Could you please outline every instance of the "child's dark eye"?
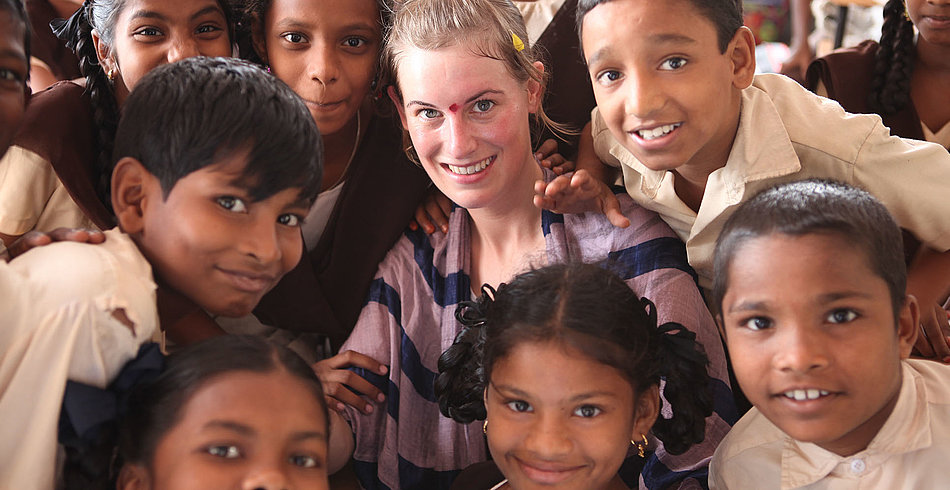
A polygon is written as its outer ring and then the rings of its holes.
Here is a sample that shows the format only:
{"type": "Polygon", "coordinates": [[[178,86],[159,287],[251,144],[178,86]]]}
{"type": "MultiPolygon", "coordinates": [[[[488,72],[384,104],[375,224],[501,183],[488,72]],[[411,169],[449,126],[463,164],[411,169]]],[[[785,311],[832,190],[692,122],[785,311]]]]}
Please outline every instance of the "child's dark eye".
{"type": "Polygon", "coordinates": [[[756,331],[767,329],[772,327],[772,322],[770,319],[763,317],[754,317],[746,320],[742,322],[742,326],[751,330],[756,331]]]}
{"type": "Polygon", "coordinates": [[[200,26],[196,29],[196,33],[201,34],[206,34],[218,32],[221,32],[222,30],[220,27],[213,25],[208,24],[200,26]]]}
{"type": "Polygon", "coordinates": [[[215,446],[210,446],[205,450],[210,455],[222,458],[231,459],[237,458],[241,456],[241,451],[237,446],[231,445],[217,445],[215,446]]]}
{"type": "Polygon", "coordinates": [[[364,39],[359,37],[349,37],[344,40],[343,43],[344,46],[350,48],[359,48],[365,46],[368,42],[364,39]]]}
{"type": "Polygon", "coordinates": [[[11,81],[19,83],[23,82],[23,77],[15,71],[10,69],[0,68],[0,81],[11,81]]]}
{"type": "Polygon", "coordinates": [[[286,33],[281,35],[282,38],[288,42],[293,44],[297,44],[305,42],[306,38],[302,34],[294,32],[289,32],[291,33],[286,33]]]}
{"type": "Polygon", "coordinates": [[[144,27],[134,32],[133,35],[145,36],[150,37],[159,36],[163,33],[159,29],[152,27],[144,27]]]}
{"type": "Polygon", "coordinates": [[[476,112],[486,112],[490,110],[495,104],[495,102],[490,100],[485,99],[483,100],[476,101],[473,107],[476,112]]]}
{"type": "Polygon", "coordinates": [[[306,455],[294,455],[289,458],[290,463],[295,466],[303,468],[313,468],[318,466],[318,462],[316,458],[306,455]]]}
{"type": "Polygon", "coordinates": [[[661,63],[660,68],[662,70],[677,70],[681,68],[687,64],[686,59],[679,57],[674,57],[667,59],[661,63]]]}
{"type": "Polygon", "coordinates": [[[287,226],[295,227],[299,226],[303,221],[301,217],[295,214],[284,214],[279,216],[277,221],[281,224],[287,226]]]}
{"type": "Polygon", "coordinates": [[[828,316],[826,320],[830,323],[834,323],[835,324],[851,322],[857,318],[858,314],[854,311],[850,309],[843,308],[841,309],[837,309],[831,312],[828,316]]]}
{"type": "Polygon", "coordinates": [[[613,70],[607,70],[597,75],[597,81],[604,85],[609,85],[615,82],[620,79],[622,75],[619,71],[613,70]]]}
{"type": "Polygon", "coordinates": [[[520,413],[533,411],[531,405],[525,401],[521,400],[515,400],[506,403],[507,406],[512,410],[520,413]]]}
{"type": "Polygon", "coordinates": [[[591,418],[599,415],[602,411],[600,408],[592,405],[583,405],[574,410],[574,414],[581,417],[587,418],[591,418]]]}
{"type": "Polygon", "coordinates": [[[222,207],[230,211],[238,213],[243,213],[247,212],[247,206],[242,199],[231,196],[224,196],[216,199],[216,202],[222,207]]]}

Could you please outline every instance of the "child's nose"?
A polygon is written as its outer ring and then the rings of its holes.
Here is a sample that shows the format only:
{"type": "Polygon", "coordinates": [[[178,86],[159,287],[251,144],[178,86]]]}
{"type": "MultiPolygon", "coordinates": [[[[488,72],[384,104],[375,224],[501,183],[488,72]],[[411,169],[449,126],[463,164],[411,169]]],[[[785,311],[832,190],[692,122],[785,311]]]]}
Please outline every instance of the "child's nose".
{"type": "Polygon", "coordinates": [[[250,471],[242,483],[241,489],[245,490],[285,490],[290,488],[288,479],[278,467],[272,468],[260,468],[250,471]]]}
{"type": "Polygon", "coordinates": [[[200,54],[196,40],[190,37],[179,37],[172,45],[168,52],[167,58],[169,64],[192,57],[199,56],[200,54]]]}
{"type": "Polygon", "coordinates": [[[776,367],[784,371],[799,373],[805,373],[828,366],[830,360],[827,350],[827,342],[816,330],[800,325],[784,325],[785,332],[776,341],[776,347],[779,351],[776,357],[776,367]]]}
{"type": "Polygon", "coordinates": [[[244,253],[253,257],[261,264],[271,264],[280,260],[282,254],[280,244],[276,223],[255,223],[254,226],[248,228],[242,241],[243,249],[244,253]]]}
{"type": "MultiPolygon", "coordinates": [[[[339,77],[339,61],[336,56],[336,47],[327,43],[323,43],[314,47],[313,52],[315,53],[311,61],[309,68],[309,75],[312,80],[320,82],[324,86],[336,81],[339,77]]],[[[325,102],[335,102],[333,101],[322,101],[325,102]]]]}
{"type": "Polygon", "coordinates": [[[625,109],[626,113],[642,119],[650,117],[656,110],[662,107],[663,103],[663,99],[662,92],[657,84],[646,76],[635,72],[628,75],[627,87],[628,87],[627,95],[625,99],[625,109]]]}
{"type": "Polygon", "coordinates": [[[550,460],[554,460],[567,455],[571,452],[573,445],[567,429],[558,416],[550,415],[538,416],[538,420],[531,428],[525,441],[526,449],[538,457],[550,460]]]}

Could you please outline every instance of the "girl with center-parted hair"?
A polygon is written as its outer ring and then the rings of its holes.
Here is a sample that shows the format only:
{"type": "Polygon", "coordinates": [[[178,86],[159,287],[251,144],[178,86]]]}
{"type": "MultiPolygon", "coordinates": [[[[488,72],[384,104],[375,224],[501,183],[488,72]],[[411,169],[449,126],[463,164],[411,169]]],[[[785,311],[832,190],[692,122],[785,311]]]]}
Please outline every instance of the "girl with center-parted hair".
{"type": "Polygon", "coordinates": [[[458,477],[452,489],[523,489],[545,487],[595,490],[628,488],[617,473],[629,453],[635,456],[625,464],[634,469],[652,449],[648,433],[664,442],[666,450],[679,454],[704,438],[704,418],[713,410],[705,357],[692,332],[673,322],[657,326],[656,308],[650,300],[638,298],[618,276],[594,264],[559,264],[524,273],[495,290],[486,286],[477,301],[461,303],[457,315],[463,327],[452,346],[441,356],[435,391],[443,414],[464,424],[481,419],[493,462],[471,466],[458,477]],[[665,402],[659,398],[659,379],[664,379],[665,402]],[[657,418],[663,404],[672,417],[657,418]]]}
{"type": "Polygon", "coordinates": [[[603,215],[562,215],[537,209],[532,202],[535,181],[552,179],[554,174],[538,164],[531,147],[531,123],[545,120],[541,106],[545,85],[544,66],[537,61],[517,8],[506,0],[410,0],[399,3],[383,57],[395,77],[390,93],[412,144],[410,150],[439,190],[455,203],[447,232],[405,231],[380,265],[356,325],[340,354],[317,364],[332,410],[343,412],[355,435],[354,466],[364,488],[447,488],[461,469],[488,458],[481,426],[463,424],[441,417],[433,389],[438,357],[462,328],[453,314],[458,303],[472,299],[479,284],[497,285],[533,266],[571,261],[606,261],[637,295],[654,299],[660,322],[677,322],[695,333],[710,359],[709,372],[716,410],[707,420],[704,442],[677,456],[659,446],[649,457],[656,474],[668,474],[665,481],[647,479],[646,486],[666,486],[681,481],[703,480],[708,459],[735,415],[724,356],[716,327],[700,296],[679,240],[661,219],[620,194],[622,212],[631,223],[628,228],[615,228],[603,215]]]}

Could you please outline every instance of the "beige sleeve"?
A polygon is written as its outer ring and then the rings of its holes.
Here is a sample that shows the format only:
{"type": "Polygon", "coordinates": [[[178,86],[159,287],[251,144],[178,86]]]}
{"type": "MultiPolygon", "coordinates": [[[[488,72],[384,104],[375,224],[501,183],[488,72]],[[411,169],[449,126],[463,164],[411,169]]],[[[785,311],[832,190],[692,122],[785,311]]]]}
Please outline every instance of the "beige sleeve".
{"type": "Polygon", "coordinates": [[[46,206],[58,185],[58,179],[50,163],[36,153],[17,146],[11,146],[0,162],[0,233],[15,236],[21,235],[35,228],[46,206]]]}
{"type": "Polygon", "coordinates": [[[615,145],[619,145],[611,134],[597,107],[591,111],[591,132],[594,148],[597,155],[606,165],[617,168],[622,168],[621,162],[610,151],[615,145]]]}
{"type": "Polygon", "coordinates": [[[901,227],[908,230],[924,243],[938,251],[950,251],[950,167],[950,155],[946,148],[936,144],[891,136],[888,128],[878,123],[868,135],[857,156],[854,166],[854,183],[864,188],[883,202],[901,227]]]}

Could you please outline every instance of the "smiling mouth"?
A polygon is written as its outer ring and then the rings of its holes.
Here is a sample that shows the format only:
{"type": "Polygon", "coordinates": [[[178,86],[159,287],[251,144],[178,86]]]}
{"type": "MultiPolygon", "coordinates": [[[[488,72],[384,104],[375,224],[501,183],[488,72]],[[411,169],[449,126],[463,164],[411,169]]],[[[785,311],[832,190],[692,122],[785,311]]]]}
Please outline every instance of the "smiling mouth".
{"type": "Polygon", "coordinates": [[[258,293],[267,291],[276,282],[276,278],[270,275],[264,274],[247,273],[233,270],[218,269],[228,277],[233,287],[238,290],[247,293],[258,293]]]}
{"type": "Polygon", "coordinates": [[[809,401],[818,399],[833,394],[830,392],[825,390],[815,389],[798,389],[794,390],[790,390],[778,395],[796,401],[809,401]]]}
{"type": "Polygon", "coordinates": [[[491,165],[495,159],[495,156],[491,156],[473,165],[465,166],[444,165],[453,173],[459,175],[470,175],[479,173],[483,171],[491,165]]]}
{"type": "Polygon", "coordinates": [[[633,131],[642,139],[648,141],[667,135],[682,125],[682,123],[676,123],[656,127],[649,129],[642,129],[633,131]]]}
{"type": "Polygon", "coordinates": [[[544,484],[556,484],[568,479],[583,466],[567,466],[544,464],[529,463],[519,459],[517,460],[526,476],[533,481],[544,484]]]}

